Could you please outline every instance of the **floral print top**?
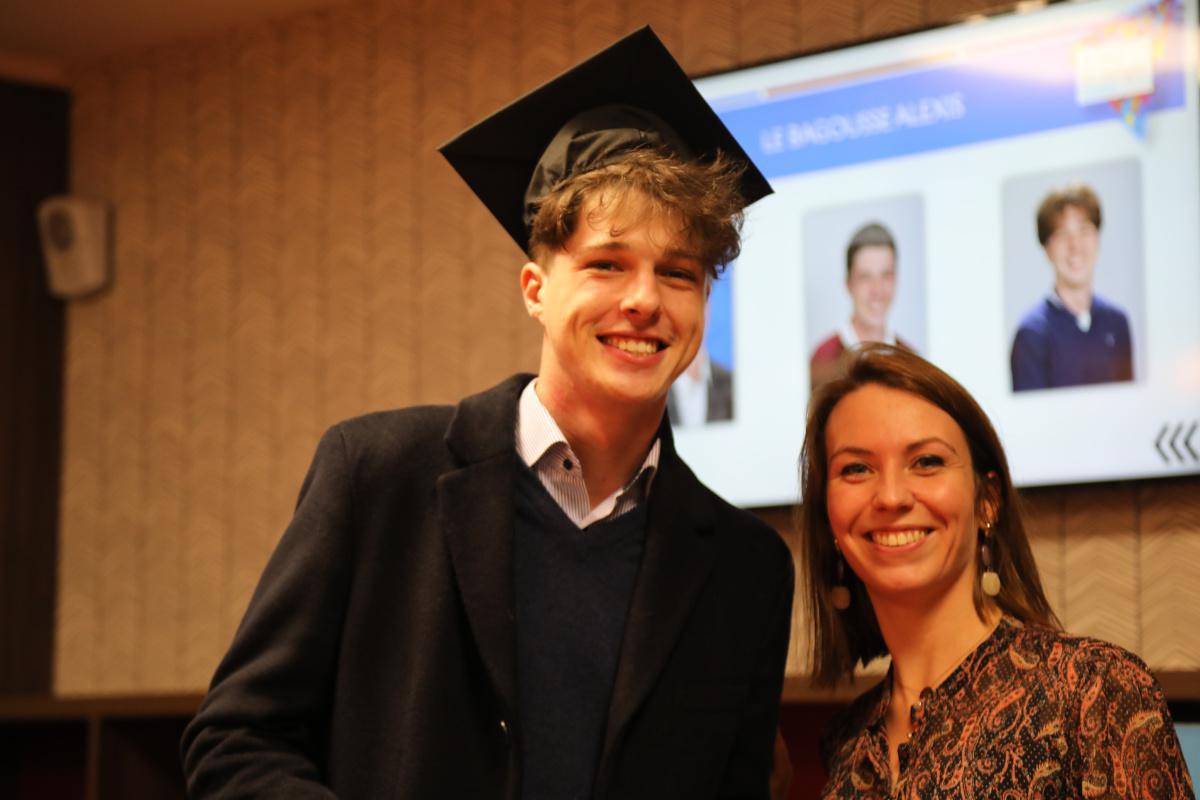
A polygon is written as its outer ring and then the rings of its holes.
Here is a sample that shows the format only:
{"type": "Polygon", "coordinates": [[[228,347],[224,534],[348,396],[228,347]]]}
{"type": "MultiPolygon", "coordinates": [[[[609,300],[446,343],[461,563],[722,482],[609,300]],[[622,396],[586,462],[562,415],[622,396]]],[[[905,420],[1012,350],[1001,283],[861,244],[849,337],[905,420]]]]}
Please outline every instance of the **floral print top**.
{"type": "Polygon", "coordinates": [[[909,741],[899,747],[900,771],[895,787],[891,783],[885,727],[890,690],[890,675],[835,718],[822,744],[829,777],[823,798],[1006,798],[1195,798],[1191,781],[1161,689],[1140,658],[1114,645],[1004,618],[991,636],[975,649],[931,695],[909,741]]]}

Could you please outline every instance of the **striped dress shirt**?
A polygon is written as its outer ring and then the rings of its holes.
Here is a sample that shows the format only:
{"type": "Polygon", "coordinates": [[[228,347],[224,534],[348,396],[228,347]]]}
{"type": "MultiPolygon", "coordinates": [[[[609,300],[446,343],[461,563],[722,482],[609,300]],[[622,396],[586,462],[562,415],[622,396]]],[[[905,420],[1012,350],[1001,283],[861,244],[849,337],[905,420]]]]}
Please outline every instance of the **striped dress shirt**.
{"type": "Polygon", "coordinates": [[[556,423],[537,395],[535,389],[536,379],[527,384],[520,398],[516,426],[516,448],[522,460],[537,476],[550,495],[567,516],[582,530],[599,521],[619,516],[635,508],[647,495],[659,462],[662,441],[656,437],[642,465],[630,481],[591,508],[580,462],[556,423]]]}

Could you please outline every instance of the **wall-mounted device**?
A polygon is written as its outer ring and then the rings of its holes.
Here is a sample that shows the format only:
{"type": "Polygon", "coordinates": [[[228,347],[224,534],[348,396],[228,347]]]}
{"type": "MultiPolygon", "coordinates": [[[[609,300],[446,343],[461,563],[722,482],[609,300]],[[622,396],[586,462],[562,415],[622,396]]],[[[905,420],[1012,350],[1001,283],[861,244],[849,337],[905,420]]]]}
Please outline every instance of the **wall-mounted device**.
{"type": "Polygon", "coordinates": [[[49,289],[54,296],[68,299],[81,297],[94,293],[107,285],[109,278],[110,227],[108,210],[104,203],[91,199],[65,195],[47,198],[38,206],[38,226],[46,266],[49,289]]]}

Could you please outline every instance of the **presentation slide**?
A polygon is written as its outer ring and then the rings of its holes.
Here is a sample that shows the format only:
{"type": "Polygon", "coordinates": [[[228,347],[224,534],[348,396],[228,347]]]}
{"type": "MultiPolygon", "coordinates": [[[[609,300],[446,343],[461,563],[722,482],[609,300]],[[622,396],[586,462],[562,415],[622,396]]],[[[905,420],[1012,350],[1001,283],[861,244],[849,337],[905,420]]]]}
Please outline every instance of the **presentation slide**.
{"type": "Polygon", "coordinates": [[[776,192],[748,210],[742,255],[711,294],[706,350],[671,391],[677,448],[705,482],[737,505],[792,504],[799,496],[797,467],[810,391],[835,373],[839,354],[859,341],[884,340],[915,351],[950,373],[980,401],[1001,434],[1018,485],[1029,486],[1200,473],[1200,116],[1196,102],[1196,0],[1104,0],[1062,4],[700,79],[696,84],[771,182],[776,192]]]}

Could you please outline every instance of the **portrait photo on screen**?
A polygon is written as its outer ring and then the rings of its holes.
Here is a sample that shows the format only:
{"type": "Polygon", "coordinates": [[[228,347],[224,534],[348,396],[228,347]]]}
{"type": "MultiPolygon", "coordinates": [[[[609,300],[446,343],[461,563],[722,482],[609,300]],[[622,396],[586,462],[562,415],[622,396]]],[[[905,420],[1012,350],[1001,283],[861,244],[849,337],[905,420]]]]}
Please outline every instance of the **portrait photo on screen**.
{"type": "Polygon", "coordinates": [[[1143,291],[1144,265],[1141,163],[1134,157],[1010,178],[1003,186],[1003,217],[1005,308],[1011,387],[1014,392],[1121,383],[1142,379],[1138,365],[1146,363],[1143,291]]]}
{"type": "Polygon", "coordinates": [[[810,384],[813,389],[831,378],[842,352],[860,342],[883,341],[926,354],[925,263],[924,202],[919,194],[906,195],[872,199],[838,207],[814,209],[803,218],[804,301],[806,312],[806,348],[810,384]]]}
{"type": "Polygon", "coordinates": [[[734,417],[734,377],[731,281],[727,274],[711,283],[707,307],[707,315],[704,339],[695,359],[673,383],[668,393],[668,414],[673,427],[686,428],[731,421],[734,417]]]}

